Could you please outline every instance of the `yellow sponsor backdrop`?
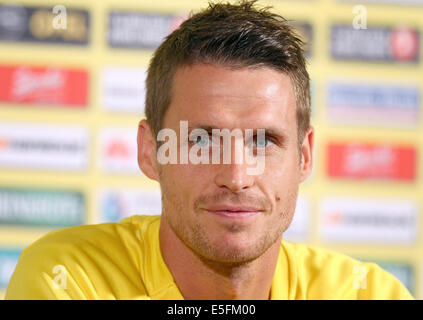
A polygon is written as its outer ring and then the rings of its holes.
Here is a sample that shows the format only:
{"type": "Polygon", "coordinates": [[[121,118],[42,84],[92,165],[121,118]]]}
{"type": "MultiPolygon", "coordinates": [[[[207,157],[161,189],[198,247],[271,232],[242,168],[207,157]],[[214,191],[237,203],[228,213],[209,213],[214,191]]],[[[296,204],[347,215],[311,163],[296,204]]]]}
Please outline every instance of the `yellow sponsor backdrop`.
{"type": "MultiPolygon", "coordinates": [[[[326,85],[332,78],[352,79],[360,81],[372,80],[416,83],[423,93],[423,62],[420,48],[420,63],[408,64],[332,61],[330,54],[330,27],[333,22],[351,24],[354,17],[352,10],[355,3],[330,0],[312,1],[276,1],[259,1],[260,4],[272,4],[275,10],[290,19],[309,22],[313,29],[312,53],[309,63],[309,70],[313,84],[313,124],[316,129],[315,169],[312,176],[299,190],[309,201],[311,206],[309,243],[327,247],[357,257],[365,257],[370,259],[406,262],[414,269],[414,293],[417,298],[423,298],[423,243],[420,235],[413,246],[364,245],[342,245],[322,243],[319,234],[317,219],[319,200],[328,195],[341,196],[403,198],[413,200],[418,204],[420,218],[423,204],[422,159],[419,155],[423,141],[423,126],[420,112],[419,127],[399,130],[379,128],[359,128],[352,126],[335,126],[328,123],[325,106],[327,99],[326,85]],[[417,150],[417,176],[414,182],[373,182],[329,179],[326,174],[326,146],[329,140],[339,141],[356,139],[371,142],[407,143],[415,146],[417,150]]],[[[82,173],[54,172],[38,170],[12,170],[0,168],[0,187],[66,189],[83,191],[86,199],[86,223],[98,223],[100,210],[97,195],[98,190],[104,186],[124,189],[135,187],[158,188],[158,184],[149,180],[142,175],[104,174],[99,167],[98,138],[100,129],[111,125],[136,128],[140,117],[132,114],[106,112],[102,105],[101,80],[102,70],[107,66],[130,67],[147,67],[153,50],[109,48],[106,36],[109,10],[128,10],[175,14],[182,14],[206,6],[207,0],[164,0],[160,1],[142,0],[133,1],[127,0],[114,1],[110,0],[64,0],[58,1],[19,1],[19,4],[31,6],[45,5],[52,6],[59,4],[69,8],[81,8],[90,11],[90,42],[88,46],[63,45],[39,43],[0,42],[0,64],[47,65],[85,69],[89,74],[88,106],[82,109],[60,108],[44,106],[23,106],[0,103],[0,118],[2,122],[60,123],[83,125],[89,127],[90,137],[89,145],[90,159],[87,172],[82,173]]],[[[393,26],[403,22],[423,32],[423,6],[366,3],[368,24],[393,26]]],[[[0,225],[0,246],[22,248],[52,229],[0,225]]],[[[0,291],[0,297],[5,293],[0,291]]]]}

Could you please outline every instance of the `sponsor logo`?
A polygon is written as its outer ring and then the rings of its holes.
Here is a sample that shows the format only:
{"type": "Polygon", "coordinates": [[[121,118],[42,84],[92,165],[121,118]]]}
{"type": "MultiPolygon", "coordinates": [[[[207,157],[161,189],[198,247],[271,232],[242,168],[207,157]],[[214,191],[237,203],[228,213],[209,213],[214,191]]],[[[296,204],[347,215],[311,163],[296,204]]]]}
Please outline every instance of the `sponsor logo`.
{"type": "Polygon", "coordinates": [[[84,215],[85,203],[83,194],[80,192],[49,190],[31,189],[18,189],[0,188],[0,224],[12,225],[37,226],[48,227],[52,226],[57,227],[67,227],[82,224],[84,219],[84,215]]]}
{"type": "Polygon", "coordinates": [[[306,241],[309,236],[310,230],[310,205],[308,200],[303,197],[299,197],[298,199],[296,208],[293,219],[288,229],[283,233],[283,239],[289,241],[306,241]]]}
{"type": "Polygon", "coordinates": [[[404,62],[417,63],[419,58],[419,39],[420,35],[418,31],[412,28],[400,27],[395,28],[373,27],[369,27],[366,29],[355,30],[351,25],[333,25],[331,29],[331,54],[333,59],[348,60],[381,61],[392,62],[404,62]]]}
{"type": "Polygon", "coordinates": [[[331,242],[358,243],[380,244],[403,245],[410,245],[415,243],[417,236],[418,225],[417,221],[418,217],[418,209],[416,204],[410,201],[401,200],[379,199],[366,199],[329,198],[324,200],[321,205],[320,224],[320,229],[321,237],[324,241],[331,242]]]}
{"type": "Polygon", "coordinates": [[[137,129],[122,127],[110,127],[102,130],[100,134],[100,166],[103,171],[109,173],[138,174],[142,174],[138,166],[137,157],[137,129]]]}
{"type": "Polygon", "coordinates": [[[12,66],[0,66],[0,101],[24,104],[32,103],[33,104],[53,104],[62,106],[83,107],[87,105],[87,88],[88,76],[86,71],[46,67],[12,66]]]}
{"type": "Polygon", "coordinates": [[[89,42],[90,16],[88,11],[79,9],[66,8],[66,28],[60,28],[55,27],[56,14],[54,12],[53,7],[29,6],[2,4],[0,7],[0,41],[23,42],[32,42],[54,44],[83,45],[87,45],[89,42]]]}
{"type": "Polygon", "coordinates": [[[400,28],[392,31],[390,39],[390,46],[393,58],[398,61],[413,61],[418,59],[419,49],[419,34],[414,30],[407,28],[400,28]]]}
{"type": "Polygon", "coordinates": [[[399,180],[407,181],[414,180],[416,176],[416,152],[415,148],[406,146],[396,146],[379,144],[351,143],[330,143],[328,147],[328,155],[327,172],[329,177],[336,178],[382,179],[399,180]]]}
{"type": "Polygon", "coordinates": [[[122,48],[130,48],[153,49],[157,48],[162,42],[166,36],[170,34],[174,30],[182,23],[185,18],[184,16],[180,16],[154,13],[136,12],[111,11],[109,14],[108,33],[108,42],[111,47],[122,48]]]}
{"type": "Polygon", "coordinates": [[[115,112],[123,112],[134,113],[142,115],[144,113],[145,89],[146,69],[137,68],[120,68],[108,67],[103,72],[102,79],[103,105],[107,110],[115,112]]]}
{"type": "Polygon", "coordinates": [[[134,189],[116,190],[106,189],[100,191],[100,206],[101,210],[100,217],[100,222],[117,222],[127,217],[134,215],[161,215],[161,193],[159,189],[134,189]]]}
{"type": "Polygon", "coordinates": [[[0,248],[0,289],[6,289],[9,281],[14,271],[18,261],[20,255],[22,250],[20,249],[4,248],[0,248]]]}
{"type": "Polygon", "coordinates": [[[86,169],[88,160],[88,135],[87,131],[84,127],[74,126],[30,124],[22,124],[0,123],[0,167],[9,168],[19,168],[53,170],[60,170],[81,171],[86,169]]]}
{"type": "Polygon", "coordinates": [[[382,85],[336,82],[332,81],[328,88],[328,115],[330,120],[334,123],[361,125],[375,125],[397,127],[417,127],[419,115],[420,96],[418,86],[382,85]]]}

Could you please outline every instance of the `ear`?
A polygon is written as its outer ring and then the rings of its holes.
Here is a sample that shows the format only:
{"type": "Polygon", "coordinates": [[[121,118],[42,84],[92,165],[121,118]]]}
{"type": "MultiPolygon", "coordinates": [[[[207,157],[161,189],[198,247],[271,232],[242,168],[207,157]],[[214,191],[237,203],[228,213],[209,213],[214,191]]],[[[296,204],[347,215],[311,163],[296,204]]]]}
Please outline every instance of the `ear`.
{"type": "Polygon", "coordinates": [[[300,182],[302,182],[307,179],[310,175],[312,170],[313,164],[313,156],[314,134],[314,127],[310,126],[305,135],[303,141],[301,149],[301,161],[300,172],[301,176],[300,178],[300,182]]]}
{"type": "Polygon", "coordinates": [[[156,156],[156,143],[155,136],[150,126],[145,119],[144,119],[139,122],[137,138],[138,150],[138,164],[141,170],[145,175],[151,179],[158,181],[158,174],[156,156]]]}

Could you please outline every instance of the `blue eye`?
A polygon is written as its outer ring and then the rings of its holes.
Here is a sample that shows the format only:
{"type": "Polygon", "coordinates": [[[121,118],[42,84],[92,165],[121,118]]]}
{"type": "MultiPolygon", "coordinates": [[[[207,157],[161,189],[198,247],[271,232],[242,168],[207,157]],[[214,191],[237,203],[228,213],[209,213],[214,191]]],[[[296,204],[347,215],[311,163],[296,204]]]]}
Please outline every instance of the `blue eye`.
{"type": "Polygon", "coordinates": [[[198,146],[202,148],[207,147],[210,145],[210,137],[207,135],[198,135],[196,138],[195,142],[198,146]]]}
{"type": "Polygon", "coordinates": [[[268,145],[272,143],[272,140],[267,137],[263,137],[259,138],[256,136],[254,138],[254,144],[259,148],[264,148],[270,146],[268,145]]]}

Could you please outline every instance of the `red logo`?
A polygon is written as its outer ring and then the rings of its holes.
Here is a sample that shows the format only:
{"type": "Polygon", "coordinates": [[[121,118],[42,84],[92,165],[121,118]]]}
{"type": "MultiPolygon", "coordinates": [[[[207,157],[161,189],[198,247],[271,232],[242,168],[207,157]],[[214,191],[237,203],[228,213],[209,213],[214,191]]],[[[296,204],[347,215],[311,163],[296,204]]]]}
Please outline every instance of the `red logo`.
{"type": "Polygon", "coordinates": [[[338,225],[342,222],[343,218],[341,212],[337,211],[333,211],[324,216],[325,220],[325,224],[331,226],[338,225]]]}
{"type": "Polygon", "coordinates": [[[353,178],[376,179],[411,180],[415,179],[416,175],[416,152],[415,148],[404,146],[398,147],[387,145],[351,143],[331,143],[328,148],[328,176],[336,178],[353,178]]]}
{"type": "Polygon", "coordinates": [[[417,59],[419,48],[419,44],[418,35],[416,31],[408,28],[397,28],[392,31],[390,39],[390,45],[392,54],[395,59],[401,61],[408,61],[417,59]]]}
{"type": "Polygon", "coordinates": [[[88,76],[86,71],[80,70],[74,70],[58,68],[40,67],[16,66],[0,66],[0,101],[7,102],[25,104],[49,104],[77,107],[84,107],[87,103],[87,88],[88,76]]]}
{"type": "Polygon", "coordinates": [[[0,137],[0,151],[7,148],[8,146],[9,148],[10,143],[9,139],[4,138],[0,137]]]}
{"type": "Polygon", "coordinates": [[[116,158],[127,159],[131,157],[132,153],[129,146],[123,141],[121,140],[116,139],[111,141],[110,142],[106,148],[106,153],[108,157],[112,158],[116,158]]]}

